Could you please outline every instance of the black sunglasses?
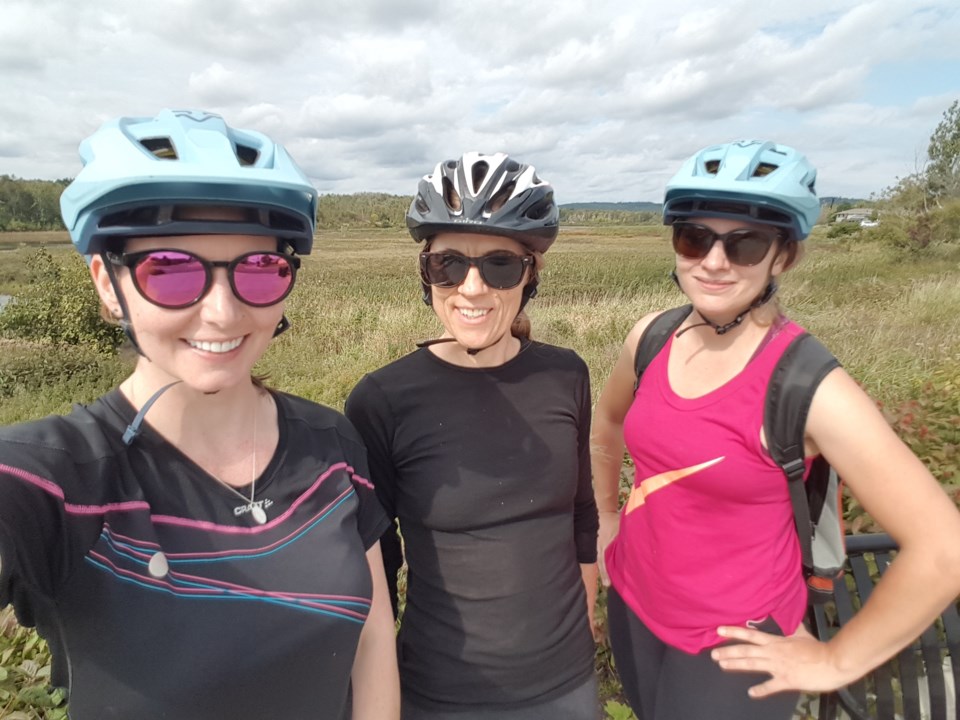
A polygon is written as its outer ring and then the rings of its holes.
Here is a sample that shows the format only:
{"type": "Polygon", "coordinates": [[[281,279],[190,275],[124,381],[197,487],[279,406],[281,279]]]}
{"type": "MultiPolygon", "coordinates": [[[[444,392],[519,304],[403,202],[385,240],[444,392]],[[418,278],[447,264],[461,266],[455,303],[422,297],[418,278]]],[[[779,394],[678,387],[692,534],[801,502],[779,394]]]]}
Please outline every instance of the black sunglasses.
{"type": "Polygon", "coordinates": [[[701,259],[707,256],[717,241],[722,242],[725,255],[732,264],[743,266],[756,265],[764,259],[773,243],[782,237],[782,233],[779,229],[755,228],[740,228],[720,235],[710,228],[697,223],[682,221],[677,221],[672,224],[673,236],[673,246],[677,254],[689,259],[701,259]]]}
{"type": "Polygon", "coordinates": [[[477,267],[481,277],[486,285],[495,289],[508,289],[516,287],[523,279],[526,268],[534,265],[534,257],[503,252],[477,257],[468,257],[457,253],[441,252],[424,252],[419,255],[421,276],[424,282],[432,286],[447,288],[455,287],[464,282],[471,266],[477,267]]]}
{"type": "Polygon", "coordinates": [[[241,302],[254,307],[267,307],[282,301],[292,290],[300,261],[297,257],[275,252],[250,252],[228,261],[210,261],[184,250],[157,249],[134,253],[106,253],[107,258],[112,264],[130,267],[134,286],[142,297],[153,304],[168,309],[182,309],[196,304],[208,293],[213,283],[213,270],[218,267],[226,268],[228,280],[233,293],[241,302]]]}

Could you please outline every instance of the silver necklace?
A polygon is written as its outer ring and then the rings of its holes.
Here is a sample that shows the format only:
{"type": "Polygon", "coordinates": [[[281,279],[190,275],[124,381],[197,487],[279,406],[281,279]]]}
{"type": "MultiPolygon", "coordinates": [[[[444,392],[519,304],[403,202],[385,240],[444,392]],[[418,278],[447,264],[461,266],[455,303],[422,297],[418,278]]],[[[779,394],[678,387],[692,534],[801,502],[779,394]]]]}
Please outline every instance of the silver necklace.
{"type": "Polygon", "coordinates": [[[225,482],[215,475],[211,474],[218,482],[242,499],[245,503],[242,507],[246,509],[257,524],[262,525],[266,523],[268,518],[262,501],[258,503],[255,501],[257,458],[257,431],[259,410],[255,408],[254,419],[253,444],[253,449],[251,473],[251,487],[249,499],[242,493],[233,486],[225,482]]]}

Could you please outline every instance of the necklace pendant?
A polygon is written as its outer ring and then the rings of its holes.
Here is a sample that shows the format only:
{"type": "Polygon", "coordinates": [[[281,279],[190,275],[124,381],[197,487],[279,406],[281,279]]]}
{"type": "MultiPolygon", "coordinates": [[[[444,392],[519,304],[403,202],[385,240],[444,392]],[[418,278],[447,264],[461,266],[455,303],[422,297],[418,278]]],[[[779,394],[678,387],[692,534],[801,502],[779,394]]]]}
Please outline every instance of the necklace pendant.
{"type": "Polygon", "coordinates": [[[162,551],[159,551],[154,554],[151,557],[148,564],[148,571],[151,576],[157,579],[161,579],[165,577],[169,574],[169,565],[167,559],[162,551]]]}
{"type": "Polygon", "coordinates": [[[261,505],[251,505],[251,515],[254,520],[257,524],[264,525],[267,521],[267,516],[265,511],[261,505]]]}

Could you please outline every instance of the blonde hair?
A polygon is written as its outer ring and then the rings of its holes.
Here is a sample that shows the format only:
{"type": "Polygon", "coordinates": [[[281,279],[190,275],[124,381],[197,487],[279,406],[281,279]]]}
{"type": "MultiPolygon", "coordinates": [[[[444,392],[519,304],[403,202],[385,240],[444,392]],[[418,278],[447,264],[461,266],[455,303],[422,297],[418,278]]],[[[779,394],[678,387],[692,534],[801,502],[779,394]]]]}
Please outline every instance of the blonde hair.
{"type": "MultiPolygon", "coordinates": [[[[753,309],[751,313],[758,324],[764,327],[772,325],[784,312],[778,297],[774,296],[770,301],[759,307],[753,309]]],[[[799,262],[804,254],[804,248],[802,243],[796,240],[791,239],[783,241],[778,249],[778,253],[786,253],[786,258],[782,274],[791,269],[799,262]]]]}

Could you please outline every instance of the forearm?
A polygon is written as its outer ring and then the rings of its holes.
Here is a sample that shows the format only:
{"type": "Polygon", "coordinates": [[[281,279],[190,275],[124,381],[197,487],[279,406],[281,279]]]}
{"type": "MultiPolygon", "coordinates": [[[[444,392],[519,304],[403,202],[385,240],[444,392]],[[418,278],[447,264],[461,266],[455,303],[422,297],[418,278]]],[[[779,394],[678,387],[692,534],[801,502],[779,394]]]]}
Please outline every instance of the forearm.
{"type": "Polygon", "coordinates": [[[373,581],[373,598],[369,614],[362,631],[351,675],[353,698],[352,720],[399,720],[400,698],[396,651],[395,628],[390,606],[379,547],[375,545],[367,554],[373,581]]]}
{"type": "Polygon", "coordinates": [[[902,549],[864,605],[828,644],[833,664],[846,683],[852,682],[887,660],[919,636],[948,604],[954,601],[960,589],[960,565],[949,554],[938,558],[934,551],[902,549]]]}
{"type": "Polygon", "coordinates": [[[593,431],[591,439],[591,458],[595,499],[599,512],[617,512],[619,508],[619,487],[624,454],[623,425],[597,416],[594,421],[593,431]]]}

